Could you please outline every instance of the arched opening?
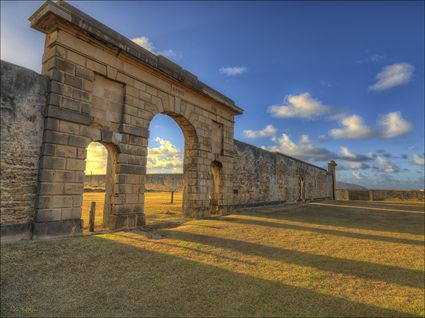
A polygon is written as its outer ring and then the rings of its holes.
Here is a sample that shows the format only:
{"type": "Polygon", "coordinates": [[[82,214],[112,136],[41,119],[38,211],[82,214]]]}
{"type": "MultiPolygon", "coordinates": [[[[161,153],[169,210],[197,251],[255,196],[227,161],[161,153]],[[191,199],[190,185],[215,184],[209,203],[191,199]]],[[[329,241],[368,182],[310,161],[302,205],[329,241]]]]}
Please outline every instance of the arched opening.
{"type": "Polygon", "coordinates": [[[210,208],[210,212],[212,215],[216,215],[220,214],[222,203],[222,195],[221,186],[222,182],[221,178],[222,170],[222,164],[216,160],[211,163],[210,171],[211,175],[210,179],[209,192],[210,208]]]}
{"type": "Polygon", "coordinates": [[[109,227],[109,217],[111,206],[111,198],[113,182],[112,182],[114,154],[112,147],[98,142],[91,142],[87,147],[86,166],[85,173],[83,198],[82,207],[82,212],[83,226],[84,230],[89,230],[90,210],[92,206],[92,202],[95,202],[94,226],[95,230],[109,227]]]}
{"type": "Polygon", "coordinates": [[[149,128],[150,137],[148,143],[147,169],[145,182],[144,209],[147,224],[165,221],[171,221],[183,218],[183,208],[185,204],[186,195],[189,189],[187,181],[187,174],[190,169],[190,149],[192,149],[195,141],[195,136],[193,127],[181,116],[171,113],[165,114],[158,114],[154,116],[150,123],[149,128]]]}

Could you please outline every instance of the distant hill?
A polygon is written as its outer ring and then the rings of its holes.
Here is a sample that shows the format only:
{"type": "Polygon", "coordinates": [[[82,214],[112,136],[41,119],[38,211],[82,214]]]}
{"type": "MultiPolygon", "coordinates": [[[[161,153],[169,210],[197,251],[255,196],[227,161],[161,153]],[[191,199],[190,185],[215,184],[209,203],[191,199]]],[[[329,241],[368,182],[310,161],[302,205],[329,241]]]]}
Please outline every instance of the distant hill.
{"type": "Polygon", "coordinates": [[[349,183],[337,181],[336,184],[336,188],[339,189],[348,189],[363,190],[367,190],[367,188],[356,184],[349,183]]]}

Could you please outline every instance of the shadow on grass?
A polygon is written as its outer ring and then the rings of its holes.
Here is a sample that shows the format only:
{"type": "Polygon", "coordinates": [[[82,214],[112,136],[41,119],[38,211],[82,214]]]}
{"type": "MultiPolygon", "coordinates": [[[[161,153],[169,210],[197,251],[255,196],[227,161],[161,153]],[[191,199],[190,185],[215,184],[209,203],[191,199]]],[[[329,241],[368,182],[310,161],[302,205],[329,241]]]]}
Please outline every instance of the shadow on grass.
{"type": "Polygon", "coordinates": [[[309,223],[316,225],[326,225],[359,229],[411,234],[416,235],[424,235],[424,225],[425,215],[421,214],[376,211],[372,211],[357,209],[351,209],[343,206],[339,207],[331,207],[307,205],[300,208],[288,211],[273,210],[273,212],[268,212],[264,213],[253,210],[248,210],[240,212],[239,214],[256,216],[260,216],[264,218],[276,219],[309,223]]]}
{"type": "MultiPolygon", "coordinates": [[[[75,317],[134,316],[217,316],[288,316],[389,317],[403,317],[414,316],[405,313],[347,300],[343,298],[326,295],[303,288],[273,282],[238,273],[168,254],[149,251],[141,247],[135,247],[123,242],[113,241],[98,237],[46,242],[38,242],[32,248],[27,246],[21,247],[24,252],[8,247],[2,252],[1,301],[1,316],[75,317]]],[[[238,249],[240,242],[233,242],[195,236],[194,241],[205,240],[221,245],[238,244],[238,249]]],[[[188,236],[175,233],[183,239],[193,241],[188,236]]],[[[241,245],[243,250],[248,246],[241,245]]]]}
{"type": "MultiPolygon", "coordinates": [[[[391,237],[382,236],[370,234],[356,233],[337,230],[329,229],[323,229],[315,227],[310,227],[298,225],[291,224],[287,224],[265,221],[262,220],[244,219],[229,216],[222,219],[222,221],[229,221],[238,223],[243,224],[276,228],[279,228],[291,230],[297,230],[313,232],[322,234],[353,238],[357,239],[370,240],[380,241],[394,243],[415,245],[422,246],[424,245],[424,241],[391,237]]],[[[261,216],[257,214],[257,216],[261,216]]]]}
{"type": "Polygon", "coordinates": [[[166,230],[171,238],[179,240],[209,245],[215,246],[221,248],[234,250],[241,253],[262,257],[272,260],[281,261],[287,263],[312,267],[329,272],[355,276],[363,278],[398,284],[410,287],[419,288],[424,288],[424,272],[419,270],[404,269],[396,266],[384,265],[361,261],[343,259],[330,256],[319,255],[292,250],[262,245],[238,240],[228,239],[192,233],[182,232],[174,230],[166,230]]]}

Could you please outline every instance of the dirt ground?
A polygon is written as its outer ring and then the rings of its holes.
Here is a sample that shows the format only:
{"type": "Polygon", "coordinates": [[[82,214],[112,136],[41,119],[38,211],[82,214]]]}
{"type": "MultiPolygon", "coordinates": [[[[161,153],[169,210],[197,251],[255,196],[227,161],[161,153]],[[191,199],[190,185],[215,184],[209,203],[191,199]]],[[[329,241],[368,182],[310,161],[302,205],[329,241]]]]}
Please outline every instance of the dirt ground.
{"type": "Polygon", "coordinates": [[[322,201],[300,206],[289,206],[251,209],[226,216],[188,221],[180,226],[154,231],[138,230],[54,240],[21,242],[2,246],[1,261],[1,317],[128,317],[151,316],[186,317],[190,316],[227,317],[241,316],[306,317],[424,317],[424,204],[339,201],[322,201]]]}

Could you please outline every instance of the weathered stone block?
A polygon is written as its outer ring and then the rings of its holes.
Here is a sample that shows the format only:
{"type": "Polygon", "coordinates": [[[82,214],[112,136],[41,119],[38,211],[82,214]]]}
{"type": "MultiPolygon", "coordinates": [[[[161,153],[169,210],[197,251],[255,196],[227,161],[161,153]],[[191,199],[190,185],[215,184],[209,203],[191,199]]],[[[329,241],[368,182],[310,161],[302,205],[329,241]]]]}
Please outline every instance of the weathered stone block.
{"type": "Polygon", "coordinates": [[[80,77],[89,81],[93,81],[94,79],[94,73],[93,71],[83,67],[77,65],[76,68],[76,76],[80,77]]]}
{"type": "Polygon", "coordinates": [[[64,188],[63,193],[66,194],[81,194],[82,196],[84,188],[83,184],[73,183],[68,183],[64,185],[64,188]]]}
{"type": "Polygon", "coordinates": [[[57,221],[61,220],[61,210],[59,209],[38,209],[36,215],[35,221],[38,222],[48,222],[57,221]]]}
{"type": "Polygon", "coordinates": [[[40,183],[38,189],[38,193],[43,195],[50,194],[63,194],[63,191],[64,185],[60,183],[48,183],[42,182],[44,183],[40,183]]]}
{"type": "Polygon", "coordinates": [[[66,160],[65,158],[48,156],[42,156],[40,162],[40,168],[49,169],[57,169],[61,170],[65,169],[66,160]]]}
{"type": "Polygon", "coordinates": [[[86,148],[90,142],[90,139],[86,137],[70,135],[68,144],[71,146],[74,146],[82,148],[86,148]]]}
{"type": "Polygon", "coordinates": [[[59,70],[66,72],[70,74],[74,74],[75,72],[75,65],[72,63],[68,61],[60,59],[61,58],[55,58],[54,61],[54,66],[52,67],[56,67],[59,70]]]}
{"type": "Polygon", "coordinates": [[[48,105],[46,109],[46,116],[55,118],[86,125],[90,124],[91,120],[89,115],[87,114],[82,113],[66,109],[67,108],[60,108],[52,105],[48,105]]]}
{"type": "Polygon", "coordinates": [[[65,207],[72,207],[72,196],[61,196],[57,195],[51,196],[40,195],[39,197],[38,206],[39,209],[55,209],[65,207]]]}
{"type": "Polygon", "coordinates": [[[138,136],[146,138],[149,138],[149,133],[148,129],[144,127],[140,127],[127,124],[121,124],[120,128],[120,132],[122,133],[126,133],[131,135],[138,136]]]}
{"type": "Polygon", "coordinates": [[[101,64],[95,61],[88,59],[87,60],[86,67],[90,70],[91,70],[104,76],[108,75],[107,74],[107,70],[106,65],[101,64]]]}
{"type": "Polygon", "coordinates": [[[82,160],[69,158],[67,159],[66,160],[66,168],[67,170],[71,170],[84,171],[85,169],[85,164],[86,166],[85,160],[82,160]]]}
{"type": "Polygon", "coordinates": [[[62,208],[61,215],[61,219],[64,220],[79,219],[81,218],[82,210],[82,209],[78,207],[75,207],[71,208],[62,208]]]}
{"type": "Polygon", "coordinates": [[[43,138],[45,143],[57,144],[61,144],[65,145],[68,144],[69,135],[62,133],[54,131],[47,130],[44,134],[44,138],[43,138]]]}
{"type": "Polygon", "coordinates": [[[65,220],[50,222],[35,222],[33,228],[33,239],[42,239],[55,237],[74,236],[82,234],[83,224],[81,219],[75,219],[71,220],[65,220]]]}
{"type": "Polygon", "coordinates": [[[138,166],[124,164],[121,164],[117,165],[117,173],[128,174],[134,174],[141,175],[146,173],[146,167],[138,166]]]}
{"type": "Polygon", "coordinates": [[[82,79],[78,77],[72,75],[66,74],[64,74],[64,83],[71,86],[81,89],[82,89],[83,83],[82,79]]]}

